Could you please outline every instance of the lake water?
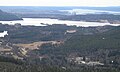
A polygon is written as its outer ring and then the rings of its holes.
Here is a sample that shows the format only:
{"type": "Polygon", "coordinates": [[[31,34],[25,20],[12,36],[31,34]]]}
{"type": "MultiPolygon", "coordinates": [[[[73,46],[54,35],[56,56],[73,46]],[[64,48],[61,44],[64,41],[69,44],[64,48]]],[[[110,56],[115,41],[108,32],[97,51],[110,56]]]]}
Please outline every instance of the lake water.
{"type": "Polygon", "coordinates": [[[14,25],[16,23],[20,23],[22,25],[28,25],[41,26],[46,26],[41,24],[42,23],[47,24],[51,24],[49,25],[54,24],[66,24],[70,26],[72,25],[81,26],[87,27],[90,26],[98,26],[111,25],[116,26],[120,25],[120,24],[114,24],[106,23],[92,22],[88,22],[76,21],[62,20],[55,19],[43,18],[23,18],[23,20],[9,21],[0,21],[0,23],[14,25]]]}

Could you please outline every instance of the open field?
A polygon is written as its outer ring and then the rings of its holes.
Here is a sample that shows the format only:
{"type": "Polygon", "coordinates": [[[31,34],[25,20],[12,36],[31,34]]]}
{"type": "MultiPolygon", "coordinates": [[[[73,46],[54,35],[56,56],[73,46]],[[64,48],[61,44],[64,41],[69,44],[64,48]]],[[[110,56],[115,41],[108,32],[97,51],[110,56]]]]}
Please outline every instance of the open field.
{"type": "Polygon", "coordinates": [[[16,46],[24,48],[31,50],[38,49],[38,47],[39,47],[43,44],[50,43],[55,44],[59,44],[61,42],[53,41],[42,41],[38,42],[34,42],[29,44],[13,44],[16,46]]]}

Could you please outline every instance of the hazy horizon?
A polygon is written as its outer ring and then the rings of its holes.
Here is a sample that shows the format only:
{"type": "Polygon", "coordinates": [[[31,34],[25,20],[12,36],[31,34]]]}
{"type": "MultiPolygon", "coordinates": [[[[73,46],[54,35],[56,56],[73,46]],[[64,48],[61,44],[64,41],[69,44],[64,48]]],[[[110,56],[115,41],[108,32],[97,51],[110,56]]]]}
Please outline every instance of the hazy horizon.
{"type": "Polygon", "coordinates": [[[0,2],[0,6],[81,6],[96,7],[101,7],[116,6],[120,6],[120,0],[59,0],[61,1],[57,0],[23,0],[25,1],[17,0],[1,0],[0,2]]]}

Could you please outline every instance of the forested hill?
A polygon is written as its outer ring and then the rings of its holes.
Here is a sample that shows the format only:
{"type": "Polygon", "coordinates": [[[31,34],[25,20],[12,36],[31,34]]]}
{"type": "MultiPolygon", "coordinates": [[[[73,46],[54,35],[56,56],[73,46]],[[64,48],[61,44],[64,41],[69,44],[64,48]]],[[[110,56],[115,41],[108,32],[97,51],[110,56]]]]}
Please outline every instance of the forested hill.
{"type": "Polygon", "coordinates": [[[0,21],[7,21],[18,20],[22,20],[22,18],[20,18],[15,15],[9,13],[3,12],[1,9],[0,12],[0,21]]]}
{"type": "MultiPolygon", "coordinates": [[[[59,48],[57,48],[57,50],[56,49],[56,47],[54,51],[58,51],[58,52],[55,53],[65,54],[69,54],[68,55],[72,53],[77,53],[84,56],[84,55],[86,56],[90,56],[88,55],[92,56],[92,54],[97,53],[97,50],[99,54],[100,52],[101,54],[100,49],[103,53],[105,49],[106,50],[107,50],[109,54],[110,50],[115,51],[113,50],[118,50],[119,52],[120,48],[119,50],[120,46],[120,26],[116,27],[108,27],[107,29],[107,25],[106,27],[97,27],[96,29],[97,31],[93,34],[91,34],[92,30],[90,33],[90,29],[88,33],[87,32],[86,28],[85,30],[81,28],[82,29],[78,30],[79,31],[75,33],[77,34],[75,34],[69,39],[64,43],[64,45],[59,48]]],[[[94,56],[97,57],[97,56],[98,55],[94,56]]]]}
{"type": "Polygon", "coordinates": [[[63,25],[56,25],[56,24],[45,26],[23,26],[9,25],[1,24],[0,27],[0,31],[4,30],[8,31],[8,36],[5,37],[0,40],[2,42],[0,45],[0,50],[1,48],[0,55],[0,72],[120,72],[120,26],[109,26],[87,27],[79,27],[63,25]],[[74,30],[77,32],[71,33],[69,32],[74,30]],[[55,43],[51,43],[52,40],[55,43]],[[42,43],[42,42],[47,42],[43,44],[42,43]],[[34,44],[35,46],[34,49],[33,48],[34,44]],[[29,46],[30,47],[25,47],[25,46],[29,46]],[[37,45],[38,48],[36,48],[37,45]],[[78,62],[81,61],[81,63],[78,62]],[[81,60],[79,59],[82,58],[81,60]]]}
{"type": "Polygon", "coordinates": [[[114,29],[114,27],[109,30],[105,32],[101,33],[103,31],[108,29],[103,29],[102,27],[100,31],[100,28],[96,28],[98,31],[98,33],[93,35],[81,35],[79,32],[66,42],[64,46],[66,48],[70,51],[70,50],[74,50],[78,51],[82,49],[89,49],[87,50],[94,49],[113,49],[120,48],[120,27],[116,27],[114,29]]]}

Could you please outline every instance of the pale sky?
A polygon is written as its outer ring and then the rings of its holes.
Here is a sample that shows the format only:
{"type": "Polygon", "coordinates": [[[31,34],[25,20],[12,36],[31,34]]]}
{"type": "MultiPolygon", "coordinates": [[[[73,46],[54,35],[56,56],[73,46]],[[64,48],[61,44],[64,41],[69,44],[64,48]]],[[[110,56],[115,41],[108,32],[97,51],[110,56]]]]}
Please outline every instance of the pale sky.
{"type": "Polygon", "coordinates": [[[120,6],[120,0],[0,0],[0,6],[120,6]]]}

